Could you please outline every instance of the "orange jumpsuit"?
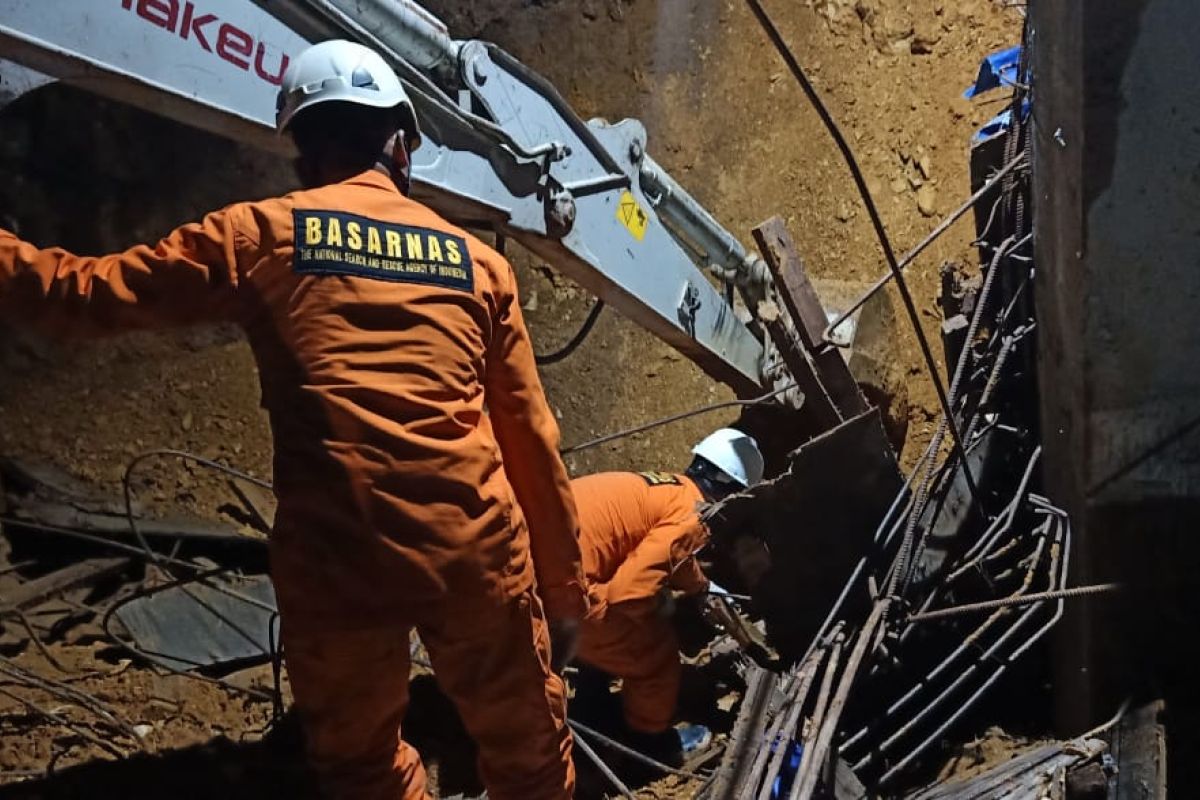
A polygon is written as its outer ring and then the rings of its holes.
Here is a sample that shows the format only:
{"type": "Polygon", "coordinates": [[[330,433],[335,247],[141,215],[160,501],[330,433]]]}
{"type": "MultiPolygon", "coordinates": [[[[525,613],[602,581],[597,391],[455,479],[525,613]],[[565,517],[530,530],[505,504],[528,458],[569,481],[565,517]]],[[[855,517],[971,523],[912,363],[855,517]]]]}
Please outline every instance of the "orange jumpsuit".
{"type": "Polygon", "coordinates": [[[580,522],[580,543],[591,608],[580,629],[578,658],[586,663],[622,679],[622,700],[626,722],[634,731],[658,733],[669,728],[675,711],[681,676],[678,641],[671,624],[658,613],[657,592],[666,586],[691,595],[706,590],[708,583],[693,555],[707,541],[707,532],[697,513],[704,496],[689,478],[668,473],[613,473],[592,474],[572,481],[580,522]]]}
{"type": "Polygon", "coordinates": [[[573,781],[563,682],[550,669],[546,616],[581,616],[585,608],[574,505],[566,472],[557,452],[558,430],[539,383],[510,265],[495,251],[403,195],[386,175],[370,170],[344,182],[259,202],[235,204],[176,230],[158,243],[95,259],[36,247],[0,230],[0,312],[64,331],[93,333],[231,319],[247,330],[274,436],[274,477],[279,506],[271,543],[272,571],[280,606],[286,660],[312,760],[332,796],[362,800],[424,797],[424,773],[416,753],[399,738],[407,697],[409,630],[415,626],[430,653],[438,679],[480,747],[480,770],[493,800],[571,797],[573,781]]]}

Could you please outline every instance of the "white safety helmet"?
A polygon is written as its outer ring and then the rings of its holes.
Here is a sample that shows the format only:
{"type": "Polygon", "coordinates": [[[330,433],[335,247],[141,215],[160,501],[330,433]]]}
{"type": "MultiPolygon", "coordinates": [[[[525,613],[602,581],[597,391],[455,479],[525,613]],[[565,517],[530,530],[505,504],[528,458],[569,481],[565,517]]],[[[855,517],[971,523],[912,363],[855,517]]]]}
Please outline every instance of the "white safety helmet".
{"type": "Polygon", "coordinates": [[[299,112],[325,102],[338,101],[379,108],[403,107],[411,119],[405,127],[410,151],[420,145],[420,133],[413,105],[395,72],[379,54],[366,46],[345,40],[329,40],[311,46],[291,62],[283,76],[277,102],[276,131],[282,135],[299,112]]]}
{"type": "Polygon", "coordinates": [[[760,482],[764,473],[764,460],[755,439],[741,431],[731,428],[722,428],[709,435],[693,448],[692,453],[708,461],[744,488],[748,488],[760,482]]]}

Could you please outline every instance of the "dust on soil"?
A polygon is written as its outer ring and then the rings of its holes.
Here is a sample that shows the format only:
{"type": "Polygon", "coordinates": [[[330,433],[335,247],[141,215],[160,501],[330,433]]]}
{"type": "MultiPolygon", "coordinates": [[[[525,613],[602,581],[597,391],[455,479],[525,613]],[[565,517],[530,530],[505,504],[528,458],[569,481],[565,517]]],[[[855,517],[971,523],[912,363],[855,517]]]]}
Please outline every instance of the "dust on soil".
{"type": "MultiPolygon", "coordinates": [[[[633,0],[450,0],[426,3],[456,34],[493,40],[554,82],[582,117],[640,117],[650,132],[648,151],[744,242],[752,225],[776,213],[786,220],[813,277],[870,282],[884,271],[880,250],[842,162],[814,114],[742,3],[633,0]]],[[[814,0],[770,3],[771,12],[853,146],[898,253],[909,249],[968,193],[967,144],[973,131],[1003,107],[989,96],[974,104],[960,98],[982,56],[1019,39],[1020,11],[988,0],[814,0]]],[[[130,335],[113,341],[61,344],[9,329],[0,333],[0,455],[48,461],[112,494],[132,453],[155,447],[175,447],[222,459],[261,476],[270,475],[270,443],[249,351],[238,332],[210,328],[184,332],[130,335]]],[[[153,238],[222,203],[280,192],[293,182],[286,164],[239,146],[65,89],[53,88],[21,101],[0,117],[0,214],[33,241],[98,253],[153,238]]],[[[681,356],[609,310],[574,357],[542,372],[567,443],[731,396],[681,356]]],[[[83,680],[123,717],[155,726],[138,747],[192,753],[207,746],[225,754],[221,737],[255,739],[271,709],[198,682],[158,676],[132,665],[119,671],[87,650],[50,642],[51,653],[98,673],[83,680]]],[[[0,770],[10,776],[109,757],[59,728],[24,716],[17,701],[0,695],[0,770]]],[[[585,292],[528,255],[515,255],[526,312],[538,349],[551,350],[574,333],[592,302],[585,292]]],[[[713,414],[575,455],[568,464],[577,473],[619,468],[677,468],[686,463],[691,442],[732,415],[713,414]]],[[[229,499],[225,484],[171,463],[157,463],[136,482],[140,500],[212,518],[229,499]]],[[[937,242],[908,272],[926,334],[936,343],[940,318],[935,302],[939,265],[948,259],[974,263],[965,223],[937,242]]],[[[930,435],[937,408],[910,331],[901,325],[896,362],[908,384],[911,422],[905,461],[930,435]]],[[[693,788],[659,784],[642,797],[687,797],[693,788]]],[[[17,659],[34,670],[58,673],[28,647],[17,659]]]]}

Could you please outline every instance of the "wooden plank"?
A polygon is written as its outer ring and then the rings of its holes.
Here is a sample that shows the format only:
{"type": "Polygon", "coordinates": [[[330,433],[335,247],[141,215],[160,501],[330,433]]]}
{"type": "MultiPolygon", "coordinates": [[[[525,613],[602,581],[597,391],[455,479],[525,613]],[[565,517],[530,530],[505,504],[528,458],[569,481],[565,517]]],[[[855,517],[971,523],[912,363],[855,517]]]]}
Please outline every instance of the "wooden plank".
{"type": "Polygon", "coordinates": [[[721,762],[716,771],[713,789],[709,796],[717,800],[729,800],[743,785],[743,777],[762,741],[768,710],[777,688],[778,678],[776,674],[756,665],[751,665],[746,672],[746,692],[721,762]]]}
{"type": "Polygon", "coordinates": [[[79,562],[27,582],[6,593],[0,606],[0,613],[32,607],[53,596],[69,590],[90,584],[125,570],[131,562],[129,558],[98,558],[79,562]]]}
{"type": "MultiPolygon", "coordinates": [[[[18,526],[26,519],[32,527],[41,524],[97,535],[114,534],[123,537],[132,537],[128,519],[124,514],[95,513],[81,510],[71,505],[24,498],[13,504],[11,525],[18,526]]],[[[158,519],[136,518],[138,529],[145,537],[163,537],[204,541],[263,544],[263,540],[248,537],[224,523],[213,523],[198,518],[177,516],[158,519]]]]}
{"type": "Polygon", "coordinates": [[[784,307],[794,322],[797,333],[815,368],[820,382],[827,390],[842,420],[856,416],[867,410],[868,406],[838,350],[825,346],[823,334],[828,322],[825,310],[806,272],[793,240],[782,219],[776,215],[753,229],[753,236],[775,280],[776,290],[784,307]]]}
{"type": "Polygon", "coordinates": [[[277,507],[277,503],[272,493],[255,484],[236,478],[230,478],[228,484],[257,522],[256,528],[265,533],[270,533],[273,529],[277,507]]]}
{"type": "Polygon", "coordinates": [[[1157,700],[1134,710],[1125,715],[1117,729],[1115,739],[1118,771],[1116,796],[1120,798],[1137,798],[1147,800],[1164,800],[1168,797],[1167,788],[1167,744],[1165,728],[1159,717],[1167,710],[1164,701],[1157,700]]]}
{"type": "Polygon", "coordinates": [[[1076,739],[1047,744],[1002,763],[979,775],[957,781],[933,785],[908,796],[906,800],[991,800],[995,798],[1021,798],[1046,796],[1059,767],[1067,769],[1095,757],[1106,749],[1105,743],[1097,739],[1076,739]]]}

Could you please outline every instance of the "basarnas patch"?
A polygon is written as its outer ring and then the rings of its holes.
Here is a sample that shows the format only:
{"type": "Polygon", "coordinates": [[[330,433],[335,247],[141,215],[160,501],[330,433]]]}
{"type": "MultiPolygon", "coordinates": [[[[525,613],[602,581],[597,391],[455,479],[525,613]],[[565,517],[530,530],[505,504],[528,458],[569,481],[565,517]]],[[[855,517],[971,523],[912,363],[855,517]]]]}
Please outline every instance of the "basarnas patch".
{"type": "Polygon", "coordinates": [[[671,473],[658,471],[646,471],[636,473],[651,486],[674,485],[681,485],[679,477],[671,473]]]}
{"type": "Polygon", "coordinates": [[[441,231],[374,220],[357,215],[328,211],[295,209],[294,216],[296,245],[294,268],[297,273],[315,275],[346,275],[386,281],[429,284],[470,292],[474,291],[474,275],[466,241],[461,237],[441,231]]]}

